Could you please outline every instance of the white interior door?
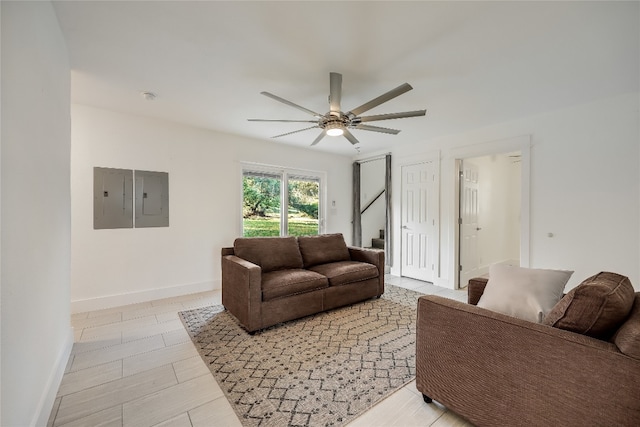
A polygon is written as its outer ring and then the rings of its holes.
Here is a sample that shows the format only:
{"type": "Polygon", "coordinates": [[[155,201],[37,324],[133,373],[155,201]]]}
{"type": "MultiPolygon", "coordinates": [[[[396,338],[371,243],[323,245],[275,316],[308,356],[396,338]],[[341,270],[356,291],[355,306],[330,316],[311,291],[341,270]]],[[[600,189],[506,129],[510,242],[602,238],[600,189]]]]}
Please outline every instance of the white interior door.
{"type": "Polygon", "coordinates": [[[463,160],[460,177],[460,215],[459,219],[460,229],[460,255],[459,260],[460,264],[459,269],[460,272],[459,281],[460,288],[466,286],[470,278],[476,277],[479,273],[478,238],[478,233],[481,229],[478,222],[479,212],[479,201],[478,197],[479,177],[478,167],[474,164],[463,160]]]}
{"type": "Polygon", "coordinates": [[[401,240],[402,244],[401,257],[401,275],[425,281],[434,282],[438,261],[438,245],[437,238],[439,208],[438,203],[438,181],[437,166],[434,161],[412,165],[402,166],[401,215],[401,240]]]}

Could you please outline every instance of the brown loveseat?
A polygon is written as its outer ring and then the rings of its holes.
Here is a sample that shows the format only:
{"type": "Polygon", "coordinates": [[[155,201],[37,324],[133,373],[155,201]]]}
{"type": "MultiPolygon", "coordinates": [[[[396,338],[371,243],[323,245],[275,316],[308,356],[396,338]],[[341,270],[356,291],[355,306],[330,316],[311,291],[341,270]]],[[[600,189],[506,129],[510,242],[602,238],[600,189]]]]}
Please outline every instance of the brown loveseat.
{"type": "Polygon", "coordinates": [[[329,234],[320,236],[287,237],[239,238],[234,241],[234,248],[222,248],[222,303],[247,331],[252,332],[280,323],[382,295],[384,291],[384,251],[350,247],[346,245],[342,234],[329,234]]]}
{"type": "Polygon", "coordinates": [[[494,312],[475,306],[483,293],[488,279],[471,279],[468,289],[469,304],[431,295],[421,297],[417,303],[416,384],[428,404],[433,399],[479,426],[640,426],[640,292],[635,294],[627,278],[610,273],[599,273],[568,293],[547,316],[541,325],[494,312]],[[621,297],[615,294],[623,283],[627,288],[625,297],[631,310],[613,330],[605,331],[601,319],[612,314],[612,306],[619,303],[621,297]],[[613,285],[603,292],[599,290],[603,298],[617,298],[613,304],[588,302],[589,308],[585,310],[586,296],[590,286],[603,280],[613,285]],[[587,321],[587,312],[597,317],[587,321]]]}

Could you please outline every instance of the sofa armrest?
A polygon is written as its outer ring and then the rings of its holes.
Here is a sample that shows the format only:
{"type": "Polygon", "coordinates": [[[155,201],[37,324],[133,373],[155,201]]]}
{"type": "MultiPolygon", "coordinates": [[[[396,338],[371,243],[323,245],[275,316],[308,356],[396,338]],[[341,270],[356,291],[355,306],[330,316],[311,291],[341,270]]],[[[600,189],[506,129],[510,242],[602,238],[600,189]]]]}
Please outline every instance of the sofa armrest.
{"type": "Polygon", "coordinates": [[[233,255],[222,256],[222,303],[226,309],[231,312],[250,332],[261,328],[261,304],[262,300],[261,277],[261,268],[257,265],[233,255]]]}
{"type": "Polygon", "coordinates": [[[383,250],[375,249],[367,249],[359,247],[348,246],[351,260],[356,261],[363,262],[375,265],[377,267],[379,276],[379,284],[378,295],[382,295],[384,291],[385,259],[383,250]]]}
{"type": "Polygon", "coordinates": [[[351,260],[369,263],[377,266],[382,269],[383,274],[384,272],[384,251],[377,249],[368,249],[359,247],[347,246],[350,254],[351,260]]]}
{"type": "Polygon", "coordinates": [[[468,297],[468,303],[476,306],[478,302],[484,291],[488,281],[488,278],[482,277],[477,277],[469,280],[467,287],[468,297]]]}
{"type": "Polygon", "coordinates": [[[613,344],[571,332],[518,319],[471,305],[432,295],[419,297],[417,313],[416,362],[416,384],[419,391],[479,425],[565,425],[640,425],[640,401],[637,396],[640,379],[640,365],[637,361],[619,352],[613,344]]]}

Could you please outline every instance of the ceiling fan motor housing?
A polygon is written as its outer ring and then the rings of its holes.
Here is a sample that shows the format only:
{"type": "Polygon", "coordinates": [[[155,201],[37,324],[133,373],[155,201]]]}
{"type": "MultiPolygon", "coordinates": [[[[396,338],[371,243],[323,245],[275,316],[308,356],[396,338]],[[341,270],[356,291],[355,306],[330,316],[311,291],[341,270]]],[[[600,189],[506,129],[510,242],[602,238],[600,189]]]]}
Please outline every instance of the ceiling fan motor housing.
{"type": "Polygon", "coordinates": [[[329,113],[321,118],[319,121],[319,127],[323,129],[339,128],[346,127],[350,125],[350,121],[346,115],[340,113],[339,115],[334,115],[334,113],[329,113]]]}

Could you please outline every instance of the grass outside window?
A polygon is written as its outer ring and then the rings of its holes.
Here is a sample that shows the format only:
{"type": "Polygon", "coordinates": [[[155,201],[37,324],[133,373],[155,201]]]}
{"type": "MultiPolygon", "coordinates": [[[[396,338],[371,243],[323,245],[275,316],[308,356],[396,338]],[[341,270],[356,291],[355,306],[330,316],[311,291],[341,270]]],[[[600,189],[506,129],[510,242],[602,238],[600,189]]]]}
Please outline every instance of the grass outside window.
{"type": "MultiPolygon", "coordinates": [[[[265,217],[263,218],[243,218],[243,228],[245,237],[276,236],[280,236],[280,222],[279,217],[271,218],[265,217]]],[[[288,220],[289,236],[318,235],[318,220],[316,219],[290,217],[288,220]]]]}

